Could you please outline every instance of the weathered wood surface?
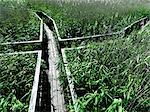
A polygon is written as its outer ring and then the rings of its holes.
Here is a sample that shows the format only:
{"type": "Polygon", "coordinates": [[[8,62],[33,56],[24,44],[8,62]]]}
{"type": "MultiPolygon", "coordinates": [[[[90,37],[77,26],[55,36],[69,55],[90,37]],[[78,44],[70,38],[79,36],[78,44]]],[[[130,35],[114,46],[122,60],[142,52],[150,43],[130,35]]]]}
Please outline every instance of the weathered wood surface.
{"type": "Polygon", "coordinates": [[[40,71],[41,63],[42,51],[38,51],[38,54],[36,67],[34,79],[32,90],[30,101],[29,110],[28,112],[35,112],[35,108],[36,104],[37,94],[39,81],[40,71]]]}
{"type": "Polygon", "coordinates": [[[40,51],[41,50],[37,50],[35,51],[27,51],[23,52],[25,51],[21,52],[17,52],[9,53],[4,53],[0,54],[0,56],[8,55],[12,55],[25,54],[30,54],[39,53],[40,51]]]}
{"type": "Polygon", "coordinates": [[[44,30],[46,31],[47,39],[48,37],[48,42],[49,58],[49,71],[48,75],[51,88],[51,102],[52,106],[51,108],[51,112],[65,112],[65,106],[64,95],[62,93],[62,89],[60,85],[59,76],[59,71],[57,70],[57,66],[56,64],[58,60],[58,48],[57,50],[55,39],[52,32],[48,27],[48,26],[44,24],[44,30]]]}
{"type": "MultiPolygon", "coordinates": [[[[65,52],[66,49],[61,49],[62,54],[63,58],[63,60],[66,72],[69,85],[71,95],[73,103],[74,104],[75,104],[77,97],[77,95],[75,91],[74,86],[73,78],[69,69],[68,68],[68,63],[67,58],[65,52]]],[[[75,112],[78,112],[76,110],[76,106],[74,106],[75,112]]],[[[70,50],[72,49],[67,49],[70,50]]],[[[79,49],[80,49],[80,48],[79,47],[79,49]]]]}

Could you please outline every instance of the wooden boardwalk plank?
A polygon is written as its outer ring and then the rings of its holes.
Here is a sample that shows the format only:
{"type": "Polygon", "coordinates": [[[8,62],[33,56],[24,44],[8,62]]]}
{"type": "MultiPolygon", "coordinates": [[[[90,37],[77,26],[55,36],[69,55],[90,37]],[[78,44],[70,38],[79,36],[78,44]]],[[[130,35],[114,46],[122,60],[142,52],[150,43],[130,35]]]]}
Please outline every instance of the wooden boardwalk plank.
{"type": "Polygon", "coordinates": [[[51,87],[51,97],[52,107],[51,112],[65,112],[65,107],[64,96],[61,91],[62,91],[62,88],[60,86],[60,82],[58,78],[59,78],[59,71],[57,69],[57,65],[56,65],[58,58],[58,51],[56,45],[55,39],[52,32],[48,27],[48,26],[44,24],[44,29],[46,32],[46,34],[48,38],[48,42],[49,58],[49,73],[47,74],[49,74],[48,78],[49,76],[49,80],[51,87]]]}

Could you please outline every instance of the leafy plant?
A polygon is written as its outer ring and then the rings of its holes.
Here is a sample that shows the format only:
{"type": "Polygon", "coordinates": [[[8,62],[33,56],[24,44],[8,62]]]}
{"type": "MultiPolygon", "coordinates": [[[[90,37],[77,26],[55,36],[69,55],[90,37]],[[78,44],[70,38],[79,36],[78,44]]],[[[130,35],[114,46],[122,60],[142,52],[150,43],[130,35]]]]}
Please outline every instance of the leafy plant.
{"type": "Polygon", "coordinates": [[[0,56],[0,72],[1,70],[0,77],[0,110],[1,112],[16,111],[20,111],[18,112],[25,111],[23,112],[28,111],[30,98],[31,95],[32,85],[34,77],[36,60],[36,55],[31,54],[29,55],[22,55],[4,56],[0,56]]]}
{"type": "Polygon", "coordinates": [[[27,7],[22,3],[18,3],[14,1],[0,1],[0,9],[1,7],[0,14],[0,38],[1,36],[0,43],[9,42],[20,41],[24,41],[31,40],[39,39],[39,36],[40,22],[31,11],[29,11],[27,7]]]}
{"type": "MultiPolygon", "coordinates": [[[[126,38],[117,38],[113,40],[107,40],[101,43],[89,43],[88,48],[84,48],[79,50],[66,51],[67,58],[69,63],[68,67],[70,70],[73,77],[75,88],[78,98],[76,104],[77,108],[79,112],[108,112],[127,112],[125,111],[134,112],[149,111],[149,107],[150,83],[150,72],[149,48],[150,50],[149,41],[150,43],[149,34],[150,30],[148,25],[142,32],[134,32],[126,38]]],[[[75,105],[70,104],[71,108],[75,105]]]]}
{"type": "Polygon", "coordinates": [[[27,0],[27,4],[30,8],[31,9],[44,11],[45,12],[55,20],[59,30],[62,39],[63,38],[70,38],[83,36],[101,34],[107,33],[111,33],[115,31],[119,31],[121,30],[128,25],[129,25],[133,22],[143,17],[149,16],[150,12],[150,10],[145,7],[141,2],[137,2],[133,1],[133,3],[130,3],[126,1],[122,1],[118,3],[116,2],[107,2],[107,0],[101,1],[94,1],[88,2],[85,0],[82,2],[76,1],[72,1],[68,2],[61,0],[60,1],[54,0],[41,0],[37,2],[37,1],[32,0],[29,1],[27,0]]]}

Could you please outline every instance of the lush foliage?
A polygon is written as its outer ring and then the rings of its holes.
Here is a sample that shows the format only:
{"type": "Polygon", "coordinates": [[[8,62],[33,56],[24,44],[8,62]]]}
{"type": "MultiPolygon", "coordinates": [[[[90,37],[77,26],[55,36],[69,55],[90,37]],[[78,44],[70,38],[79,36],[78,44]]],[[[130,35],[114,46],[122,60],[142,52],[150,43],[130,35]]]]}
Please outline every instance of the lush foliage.
{"type": "MultiPolygon", "coordinates": [[[[36,58],[37,56],[33,54],[29,54],[31,55],[6,55],[0,56],[0,111],[3,112],[27,112],[29,107],[29,102],[30,100],[33,83],[34,76],[35,72],[36,58]]],[[[0,43],[10,42],[23,41],[35,40],[39,39],[39,34],[40,22],[34,14],[32,10],[29,10],[25,3],[23,2],[19,2],[14,0],[2,1],[0,0],[0,43]]],[[[19,49],[24,50],[29,50],[35,48],[35,46],[28,45],[28,46],[16,48],[16,46],[8,45],[4,46],[0,46],[0,54],[5,52],[14,52],[14,51],[19,49]]]]}
{"type": "Polygon", "coordinates": [[[31,11],[29,11],[27,7],[24,5],[23,4],[11,1],[6,1],[8,2],[0,2],[0,9],[1,7],[0,14],[0,43],[8,42],[21,41],[32,40],[39,39],[39,30],[40,22],[31,11]]]}
{"type": "Polygon", "coordinates": [[[55,20],[59,30],[62,39],[63,38],[70,38],[83,36],[99,34],[107,33],[111,33],[115,31],[121,30],[128,25],[137,20],[143,17],[149,16],[150,12],[148,9],[141,4],[137,2],[132,3],[120,2],[116,4],[117,3],[108,3],[100,1],[90,2],[91,3],[79,2],[69,2],[50,0],[43,0],[38,2],[34,1],[35,0],[29,1],[27,0],[27,4],[30,8],[31,9],[44,11],[45,12],[55,20]]]}
{"type": "Polygon", "coordinates": [[[35,70],[36,60],[36,55],[31,54],[29,55],[22,55],[4,56],[0,56],[0,95],[0,111],[3,112],[12,112],[10,111],[17,112],[27,112],[28,110],[31,93],[35,70]]]}
{"type": "MultiPolygon", "coordinates": [[[[149,111],[150,102],[149,98],[150,94],[150,90],[149,86],[150,80],[150,74],[149,70],[150,66],[149,49],[150,49],[149,42],[150,30],[148,26],[147,29],[137,34],[136,32],[125,38],[121,38],[117,39],[118,37],[112,40],[111,39],[107,40],[102,43],[90,43],[87,49],[75,50],[66,52],[69,63],[68,67],[70,70],[73,76],[75,87],[78,98],[75,105],[69,105],[70,111],[74,111],[73,106],[76,106],[79,112],[100,112],[107,111],[105,112],[142,111],[149,111]]],[[[61,38],[71,38],[79,36],[96,35],[96,34],[109,33],[120,30],[131,23],[145,16],[149,16],[150,12],[147,8],[143,7],[141,3],[136,2],[137,4],[120,2],[116,4],[115,2],[110,3],[88,0],[90,3],[80,2],[69,2],[58,0],[25,0],[21,2],[11,0],[2,0],[0,3],[0,43],[6,42],[21,41],[39,39],[39,20],[34,17],[32,11],[36,12],[38,10],[44,11],[55,20],[60,32],[61,38]]],[[[4,112],[11,111],[27,111],[29,106],[30,94],[31,92],[36,60],[34,55],[20,55],[18,56],[0,56],[0,111],[4,112]]],[[[61,76],[63,76],[61,81],[65,88],[66,95],[70,95],[66,78],[63,67],[61,76]]],[[[0,48],[0,51],[13,52],[13,46],[10,48],[0,48]]],[[[32,47],[33,46],[28,46],[24,50],[32,47]]]]}
{"type": "Polygon", "coordinates": [[[106,41],[102,43],[93,43],[89,44],[88,48],[78,50],[66,51],[67,56],[69,63],[68,67],[70,70],[74,81],[75,87],[78,97],[77,101],[75,105],[79,112],[104,112],[102,111],[109,112],[122,112],[126,111],[133,112],[148,112],[150,108],[150,98],[149,100],[150,92],[150,55],[149,51],[150,47],[149,43],[150,41],[150,26],[147,26],[145,30],[140,31],[139,33],[135,32],[131,35],[125,38],[117,38],[113,40],[106,41]]]}

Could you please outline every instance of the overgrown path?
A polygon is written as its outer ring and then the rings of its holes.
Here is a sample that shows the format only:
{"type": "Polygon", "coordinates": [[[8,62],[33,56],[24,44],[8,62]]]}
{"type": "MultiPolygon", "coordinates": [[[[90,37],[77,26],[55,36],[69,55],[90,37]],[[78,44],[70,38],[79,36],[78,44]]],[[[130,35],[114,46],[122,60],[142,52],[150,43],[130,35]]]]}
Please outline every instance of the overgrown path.
{"type": "Polygon", "coordinates": [[[61,87],[61,85],[59,79],[59,73],[57,65],[59,57],[59,51],[57,46],[56,39],[54,36],[53,29],[53,23],[49,17],[45,15],[44,14],[44,13],[37,12],[38,16],[42,19],[43,19],[44,23],[43,31],[44,30],[43,34],[43,38],[46,38],[47,43],[48,57],[49,68],[48,73],[48,77],[50,85],[50,89],[51,103],[51,112],[63,112],[67,111],[65,109],[65,105],[64,96],[62,92],[63,91],[61,87]]]}
{"type": "MultiPolygon", "coordinates": [[[[38,95],[40,97],[37,97],[38,105],[42,107],[36,112],[40,112],[44,107],[46,111],[57,112],[65,112],[65,105],[64,96],[62,92],[63,91],[60,84],[59,77],[59,72],[56,64],[57,64],[59,58],[63,58],[62,56],[61,49],[67,47],[71,47],[72,42],[77,42],[82,42],[88,39],[88,40],[92,40],[97,42],[97,40],[101,40],[101,41],[109,34],[104,35],[100,35],[85,37],[81,37],[70,39],[63,39],[56,37],[55,36],[57,32],[57,30],[54,24],[54,23],[53,19],[41,12],[38,12],[37,14],[42,21],[44,21],[41,26],[42,26],[41,29],[42,40],[35,42],[37,41],[30,43],[31,42],[19,43],[7,43],[2,45],[6,45],[6,46],[10,44],[14,47],[17,47],[18,51],[19,50],[18,48],[30,45],[36,45],[36,44],[40,47],[33,47],[36,49],[42,49],[42,59],[46,62],[47,66],[46,70],[45,68],[41,69],[43,74],[40,74],[46,79],[41,81],[42,85],[40,85],[39,86],[38,91],[39,91],[38,95]],[[40,88],[40,86],[41,86],[43,87],[40,88]],[[42,89],[41,90],[40,92],[39,90],[42,89]],[[42,98],[41,96],[42,93],[42,98]]],[[[139,28],[143,27],[143,29],[141,30],[145,30],[143,26],[148,22],[147,18],[145,18],[135,22],[127,27],[122,31],[119,33],[123,33],[124,35],[128,35],[134,30],[135,26],[139,28]]],[[[79,45],[80,47],[80,44],[78,43],[79,45]]],[[[69,89],[72,90],[72,89],[73,88],[69,89]]],[[[22,50],[24,49],[19,49],[22,50]]]]}
{"type": "MultiPolygon", "coordinates": [[[[49,17],[42,12],[37,14],[43,19],[45,23],[44,25],[44,29],[46,33],[48,41],[48,45],[49,61],[49,71],[48,75],[51,88],[51,101],[52,107],[51,111],[54,112],[63,112],[65,111],[65,107],[64,95],[62,94],[62,90],[59,79],[59,73],[57,69],[56,63],[58,62],[59,55],[61,55],[61,48],[63,43],[65,45],[62,47],[72,47],[68,45],[72,42],[81,41],[81,42],[87,39],[93,39],[92,36],[88,38],[87,37],[83,37],[79,38],[69,39],[61,41],[61,38],[55,37],[54,36],[54,32],[56,32],[54,26],[55,26],[53,22],[54,22],[52,18],[49,17]]],[[[145,18],[140,20],[139,20],[135,22],[131,25],[130,25],[123,30],[124,34],[124,36],[129,35],[134,29],[136,26],[138,29],[140,28],[144,26],[147,22],[148,21],[147,18],[145,18]]],[[[98,35],[95,40],[97,41],[97,40],[106,36],[107,35],[98,35]]],[[[72,87],[71,85],[70,87],[72,87]]],[[[72,90],[71,88],[70,90],[72,90]]]]}

